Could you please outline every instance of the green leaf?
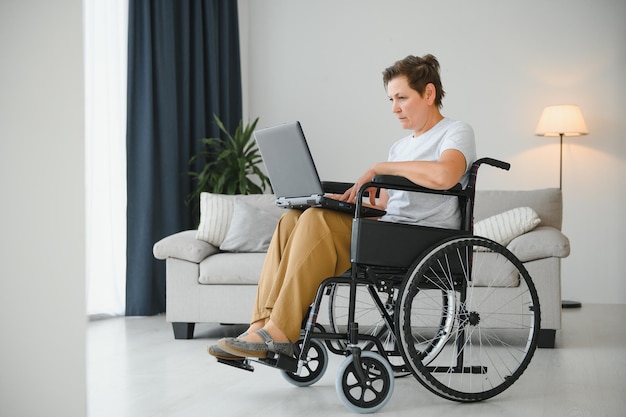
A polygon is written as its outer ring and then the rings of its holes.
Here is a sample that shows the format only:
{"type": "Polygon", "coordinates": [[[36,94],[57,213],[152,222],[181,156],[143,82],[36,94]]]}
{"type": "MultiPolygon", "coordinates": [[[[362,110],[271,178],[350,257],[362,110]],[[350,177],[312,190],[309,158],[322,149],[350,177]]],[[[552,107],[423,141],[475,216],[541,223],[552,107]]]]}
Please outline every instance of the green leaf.
{"type": "Polygon", "coordinates": [[[262,158],[253,138],[253,133],[256,128],[259,118],[250,123],[244,125],[243,121],[239,121],[234,133],[229,132],[217,115],[212,115],[218,128],[225,136],[220,137],[198,139],[204,148],[190,158],[189,165],[201,163],[203,165],[199,172],[189,170],[188,175],[194,180],[195,186],[187,197],[186,202],[188,203],[198,198],[201,192],[223,193],[234,194],[256,194],[263,193],[267,188],[272,189],[269,179],[259,167],[262,163],[262,158]]]}

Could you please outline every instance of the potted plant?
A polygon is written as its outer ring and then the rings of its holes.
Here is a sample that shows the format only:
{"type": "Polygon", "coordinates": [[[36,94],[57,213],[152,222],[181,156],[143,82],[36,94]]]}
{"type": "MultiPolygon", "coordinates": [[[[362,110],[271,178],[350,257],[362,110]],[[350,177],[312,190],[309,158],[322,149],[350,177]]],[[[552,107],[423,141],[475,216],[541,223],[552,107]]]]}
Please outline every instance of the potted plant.
{"type": "Polygon", "coordinates": [[[188,174],[196,180],[196,186],[186,199],[187,203],[198,200],[201,193],[206,192],[218,194],[262,194],[267,186],[271,187],[269,179],[259,168],[262,158],[252,136],[259,118],[244,126],[241,120],[234,133],[229,133],[217,115],[213,116],[220,131],[224,133],[224,138],[204,138],[200,140],[204,145],[204,149],[190,159],[189,164],[193,164],[199,160],[205,162],[199,172],[190,171],[188,174]],[[257,181],[252,181],[256,175],[257,181]]]}

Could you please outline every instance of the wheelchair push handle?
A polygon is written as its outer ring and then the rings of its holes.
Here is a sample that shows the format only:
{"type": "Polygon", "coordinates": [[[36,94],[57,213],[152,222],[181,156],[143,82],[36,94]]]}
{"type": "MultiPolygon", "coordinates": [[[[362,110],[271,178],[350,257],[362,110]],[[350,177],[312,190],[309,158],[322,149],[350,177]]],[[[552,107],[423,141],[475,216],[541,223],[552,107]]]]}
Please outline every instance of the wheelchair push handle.
{"type": "Polygon", "coordinates": [[[481,158],[474,162],[473,166],[477,168],[482,164],[485,164],[493,166],[508,171],[510,168],[510,163],[495,159],[486,157],[487,158],[481,158]]]}

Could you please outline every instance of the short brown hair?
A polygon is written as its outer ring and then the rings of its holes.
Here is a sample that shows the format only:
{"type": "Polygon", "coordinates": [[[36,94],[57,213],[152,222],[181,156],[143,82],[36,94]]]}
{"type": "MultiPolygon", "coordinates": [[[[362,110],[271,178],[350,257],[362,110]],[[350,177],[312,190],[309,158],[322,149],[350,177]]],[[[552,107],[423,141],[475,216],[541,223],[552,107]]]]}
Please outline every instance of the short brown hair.
{"type": "Polygon", "coordinates": [[[435,104],[440,108],[442,105],[442,100],[445,95],[441,82],[439,71],[440,66],[438,60],[431,53],[421,57],[410,55],[403,59],[398,61],[383,71],[383,82],[386,89],[388,84],[392,79],[401,76],[406,76],[410,87],[415,90],[422,96],[424,92],[427,84],[432,83],[436,89],[435,104]]]}

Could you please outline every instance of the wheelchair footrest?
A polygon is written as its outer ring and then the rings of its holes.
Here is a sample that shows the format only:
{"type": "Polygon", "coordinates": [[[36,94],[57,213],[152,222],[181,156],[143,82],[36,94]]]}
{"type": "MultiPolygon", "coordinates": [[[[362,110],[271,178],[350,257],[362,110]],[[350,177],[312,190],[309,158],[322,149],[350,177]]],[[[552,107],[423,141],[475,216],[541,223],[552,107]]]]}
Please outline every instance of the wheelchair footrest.
{"type": "Polygon", "coordinates": [[[250,365],[249,361],[247,359],[245,360],[227,360],[218,358],[217,360],[219,364],[220,363],[230,366],[234,367],[251,372],[255,371],[254,370],[254,367],[250,365]]]}
{"type": "Polygon", "coordinates": [[[264,358],[258,359],[259,362],[288,372],[296,372],[298,368],[298,359],[284,355],[278,354],[272,354],[268,351],[268,357],[264,358]]]}

